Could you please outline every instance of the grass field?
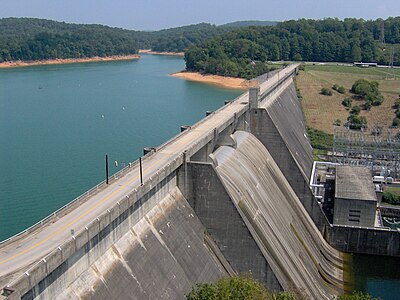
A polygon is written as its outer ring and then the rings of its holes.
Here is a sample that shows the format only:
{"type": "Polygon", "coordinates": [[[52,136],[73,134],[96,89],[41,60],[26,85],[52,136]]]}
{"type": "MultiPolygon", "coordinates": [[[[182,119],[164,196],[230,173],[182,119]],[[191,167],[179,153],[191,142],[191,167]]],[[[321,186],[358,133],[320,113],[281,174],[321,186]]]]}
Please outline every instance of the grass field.
{"type": "MultiPolygon", "coordinates": [[[[344,66],[326,65],[307,65],[304,72],[302,70],[295,80],[302,96],[302,104],[307,126],[329,133],[333,133],[333,124],[338,118],[343,125],[347,120],[349,112],[341,103],[344,98],[353,96],[349,90],[354,82],[361,78],[378,81],[380,85],[380,89],[385,99],[381,106],[376,107],[372,107],[370,111],[361,111],[360,115],[366,117],[368,122],[369,127],[376,125],[381,126],[390,126],[395,116],[395,111],[392,107],[396,99],[398,99],[400,92],[400,69],[394,69],[390,70],[382,68],[364,68],[344,66]],[[341,94],[332,90],[333,96],[325,96],[320,94],[321,88],[331,88],[335,84],[346,87],[346,94],[341,94]],[[392,74],[393,70],[397,79],[386,79],[388,74],[392,74]]],[[[365,101],[353,100],[353,105],[362,105],[365,101]]]]}
{"type": "Polygon", "coordinates": [[[388,185],[384,186],[384,192],[389,192],[399,197],[400,197],[400,187],[389,186],[388,185]]]}

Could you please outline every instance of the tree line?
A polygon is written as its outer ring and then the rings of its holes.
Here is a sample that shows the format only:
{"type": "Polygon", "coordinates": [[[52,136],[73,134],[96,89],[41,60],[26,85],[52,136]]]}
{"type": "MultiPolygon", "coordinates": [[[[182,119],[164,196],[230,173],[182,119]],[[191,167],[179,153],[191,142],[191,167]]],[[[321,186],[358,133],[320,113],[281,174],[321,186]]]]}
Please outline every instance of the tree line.
{"type": "Polygon", "coordinates": [[[24,18],[8,18],[6,19],[0,19],[0,62],[5,61],[26,60],[38,60],[60,58],[76,58],[133,54],[137,53],[138,49],[138,45],[132,37],[131,31],[98,25],[87,25],[69,24],[47,20],[24,18]]]}
{"type": "Polygon", "coordinates": [[[342,20],[329,18],[321,20],[312,20],[304,19],[281,22],[275,26],[261,27],[247,27],[225,33],[188,48],[185,54],[186,68],[190,71],[195,71],[228,76],[249,78],[264,71],[265,62],[282,60],[287,61],[356,62],[377,62],[381,64],[388,64],[392,45],[396,49],[394,59],[394,65],[400,65],[400,17],[392,17],[385,20],[380,19],[366,21],[362,19],[354,19],[350,18],[342,20]],[[379,41],[384,31],[386,45],[382,47],[379,41]]]}
{"type": "Polygon", "coordinates": [[[139,49],[151,49],[155,51],[182,52],[190,46],[197,43],[201,43],[205,40],[234,29],[229,26],[217,26],[205,23],[155,31],[141,31],[127,30],[98,25],[71,24],[43,19],[27,18],[2,18],[0,22],[0,62],[20,60],[38,60],[58,58],[75,58],[99,56],[125,55],[137,53],[139,49]]]}
{"type": "MultiPolygon", "coordinates": [[[[250,78],[267,71],[266,61],[273,60],[339,61],[347,62],[360,61],[374,61],[387,64],[390,56],[389,44],[400,44],[400,17],[367,21],[360,19],[346,19],[342,21],[336,19],[288,21],[279,23],[250,21],[232,23],[219,26],[204,23],[156,31],[136,31],[97,25],[71,24],[42,19],[26,18],[0,18],[0,61],[25,60],[37,60],[59,58],[74,58],[134,54],[140,49],[151,49],[157,51],[186,52],[185,56],[187,69],[215,74],[245,77],[250,78]],[[382,33],[382,24],[384,24],[385,39],[389,46],[384,49],[378,43],[382,33]],[[268,24],[273,26],[248,26],[249,24],[256,25],[268,24]]],[[[400,45],[396,45],[395,64],[400,66],[400,45]]]]}

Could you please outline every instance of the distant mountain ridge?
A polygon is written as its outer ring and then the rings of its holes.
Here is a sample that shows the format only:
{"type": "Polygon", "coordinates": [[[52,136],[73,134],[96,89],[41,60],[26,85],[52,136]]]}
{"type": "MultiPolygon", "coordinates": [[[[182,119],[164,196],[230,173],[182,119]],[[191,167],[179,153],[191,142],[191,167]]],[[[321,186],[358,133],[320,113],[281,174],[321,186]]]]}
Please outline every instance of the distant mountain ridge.
{"type": "Polygon", "coordinates": [[[280,22],[276,21],[269,21],[251,20],[247,20],[243,21],[237,21],[224,24],[219,26],[220,27],[234,27],[236,28],[254,26],[274,26],[278,24],[280,22]]]}

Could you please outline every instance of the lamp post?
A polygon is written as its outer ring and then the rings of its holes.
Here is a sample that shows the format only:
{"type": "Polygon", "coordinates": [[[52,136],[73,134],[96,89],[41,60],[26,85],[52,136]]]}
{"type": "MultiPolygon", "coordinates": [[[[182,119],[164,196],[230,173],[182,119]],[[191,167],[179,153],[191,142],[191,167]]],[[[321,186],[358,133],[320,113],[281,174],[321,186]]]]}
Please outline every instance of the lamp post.
{"type": "Polygon", "coordinates": [[[108,169],[108,156],[106,153],[105,158],[105,162],[106,178],[106,184],[110,183],[108,181],[109,176],[108,169]]]}

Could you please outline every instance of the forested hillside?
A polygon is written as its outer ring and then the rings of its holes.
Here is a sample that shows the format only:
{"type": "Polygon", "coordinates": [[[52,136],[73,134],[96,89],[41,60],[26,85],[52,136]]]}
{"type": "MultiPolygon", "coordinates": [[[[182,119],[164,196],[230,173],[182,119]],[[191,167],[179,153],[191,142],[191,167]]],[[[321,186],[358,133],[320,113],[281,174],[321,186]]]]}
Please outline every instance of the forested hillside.
{"type": "MultiPolygon", "coordinates": [[[[312,20],[302,20],[281,22],[272,27],[251,27],[243,28],[220,35],[199,45],[192,46],[186,51],[185,56],[187,70],[227,76],[250,78],[264,72],[266,68],[265,62],[281,60],[336,62],[376,62],[388,65],[392,44],[400,44],[400,17],[396,17],[385,20],[366,21],[361,19],[347,19],[343,21],[336,19],[312,20]],[[379,43],[383,22],[384,26],[386,46],[382,48],[379,43]]],[[[400,65],[400,53],[399,45],[394,45],[394,65],[400,65]]]]}
{"type": "Polygon", "coordinates": [[[145,45],[155,51],[182,52],[191,45],[201,43],[208,39],[233,30],[230,26],[224,27],[213,25],[206,23],[200,23],[200,24],[185,26],[174,28],[151,32],[137,32],[137,36],[147,44],[140,44],[143,49],[145,45]]]}
{"type": "Polygon", "coordinates": [[[24,18],[8,18],[6,19],[0,19],[0,62],[4,61],[27,60],[39,60],[55,58],[74,58],[133,54],[137,53],[138,48],[138,44],[135,40],[131,31],[98,25],[87,25],[69,24],[47,20],[24,18]]]}
{"type": "MultiPolygon", "coordinates": [[[[140,49],[151,49],[155,51],[166,51],[179,52],[187,50],[185,56],[188,70],[238,77],[250,78],[266,71],[265,61],[276,60],[337,61],[345,62],[362,61],[388,63],[390,54],[390,45],[400,43],[400,16],[384,20],[367,21],[360,19],[345,19],[304,20],[280,22],[276,26],[263,26],[241,27],[251,24],[261,25],[266,24],[273,25],[275,22],[261,21],[241,21],[218,26],[205,23],[149,32],[128,30],[99,25],[70,24],[48,20],[28,18],[10,18],[0,19],[0,61],[31,60],[38,60],[58,58],[75,58],[135,54],[140,49]],[[379,42],[383,22],[385,31],[386,49],[381,49],[379,42]]],[[[400,48],[397,44],[394,57],[394,65],[400,65],[400,48]]]]}
{"type": "Polygon", "coordinates": [[[140,31],[126,30],[99,25],[70,24],[48,20],[28,18],[6,18],[0,20],[0,61],[31,60],[38,60],[58,58],[77,58],[98,56],[102,57],[106,56],[134,54],[140,49],[150,49],[158,51],[182,52],[187,48],[196,43],[201,43],[208,39],[220,34],[233,30],[230,26],[222,27],[204,23],[157,31],[140,31]]]}
{"type": "Polygon", "coordinates": [[[278,24],[278,22],[274,21],[267,21],[251,20],[248,20],[244,21],[239,21],[228,23],[219,26],[222,27],[227,27],[236,28],[254,26],[274,26],[278,24]]]}

